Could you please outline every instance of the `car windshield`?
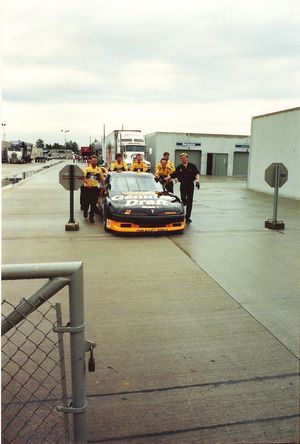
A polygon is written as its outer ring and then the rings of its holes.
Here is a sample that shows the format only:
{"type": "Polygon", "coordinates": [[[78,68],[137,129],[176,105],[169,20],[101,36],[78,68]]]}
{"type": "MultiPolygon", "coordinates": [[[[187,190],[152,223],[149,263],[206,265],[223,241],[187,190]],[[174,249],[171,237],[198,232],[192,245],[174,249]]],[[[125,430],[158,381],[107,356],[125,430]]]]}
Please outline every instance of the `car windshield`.
{"type": "Polygon", "coordinates": [[[163,190],[161,183],[156,183],[153,175],[149,174],[145,175],[133,174],[129,175],[122,173],[120,174],[118,173],[110,178],[111,187],[111,191],[127,192],[136,191],[155,191],[162,192],[163,190]]]}

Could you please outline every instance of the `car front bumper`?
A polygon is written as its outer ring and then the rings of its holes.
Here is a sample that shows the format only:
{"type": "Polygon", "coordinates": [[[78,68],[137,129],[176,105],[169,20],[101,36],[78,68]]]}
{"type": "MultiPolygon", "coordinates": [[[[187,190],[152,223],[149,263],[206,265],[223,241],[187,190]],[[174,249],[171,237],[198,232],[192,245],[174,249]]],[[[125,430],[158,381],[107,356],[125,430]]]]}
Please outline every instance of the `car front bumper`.
{"type": "Polygon", "coordinates": [[[155,223],[151,223],[150,221],[131,221],[127,220],[122,221],[118,220],[119,221],[107,218],[107,229],[115,232],[132,233],[144,233],[151,232],[155,233],[162,232],[170,232],[183,231],[185,227],[185,220],[177,221],[155,221],[155,223]]]}

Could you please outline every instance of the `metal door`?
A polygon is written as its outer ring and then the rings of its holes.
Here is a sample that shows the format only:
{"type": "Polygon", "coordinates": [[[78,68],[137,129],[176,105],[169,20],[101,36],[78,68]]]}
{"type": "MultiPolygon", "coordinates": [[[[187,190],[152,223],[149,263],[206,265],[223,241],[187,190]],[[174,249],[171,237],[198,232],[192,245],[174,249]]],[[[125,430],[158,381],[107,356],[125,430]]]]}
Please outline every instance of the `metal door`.
{"type": "Polygon", "coordinates": [[[228,155],[229,154],[224,154],[214,153],[213,156],[213,160],[212,175],[219,176],[227,176],[228,155]]]}
{"type": "Polygon", "coordinates": [[[235,152],[234,154],[233,167],[233,176],[247,176],[248,172],[248,168],[249,154],[248,152],[235,152]]]}

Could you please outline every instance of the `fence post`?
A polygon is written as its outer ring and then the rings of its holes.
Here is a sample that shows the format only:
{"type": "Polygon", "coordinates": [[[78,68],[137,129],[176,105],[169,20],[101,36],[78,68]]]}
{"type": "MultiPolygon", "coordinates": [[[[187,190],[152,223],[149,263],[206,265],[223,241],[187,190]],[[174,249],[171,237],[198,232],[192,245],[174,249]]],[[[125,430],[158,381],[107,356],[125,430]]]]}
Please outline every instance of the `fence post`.
{"type": "Polygon", "coordinates": [[[69,287],[70,313],[70,329],[71,327],[70,339],[72,371],[72,408],[79,410],[73,415],[73,433],[74,443],[79,444],[87,443],[86,430],[86,399],[85,376],[85,343],[84,320],[84,308],[83,285],[83,267],[81,266],[71,277],[69,287]]]}

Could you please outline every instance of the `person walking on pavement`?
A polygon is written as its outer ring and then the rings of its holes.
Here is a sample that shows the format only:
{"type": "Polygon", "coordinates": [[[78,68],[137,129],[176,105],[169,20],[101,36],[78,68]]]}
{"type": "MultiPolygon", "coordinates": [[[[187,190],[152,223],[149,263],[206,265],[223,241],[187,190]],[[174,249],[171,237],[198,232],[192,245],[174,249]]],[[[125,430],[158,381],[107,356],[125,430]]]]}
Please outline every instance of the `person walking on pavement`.
{"type": "Polygon", "coordinates": [[[167,180],[171,180],[171,178],[177,178],[180,183],[180,189],[181,199],[183,203],[186,207],[186,222],[191,224],[192,220],[190,219],[192,208],[193,203],[194,185],[194,181],[196,181],[195,185],[198,190],[200,187],[200,174],[198,169],[195,164],[189,162],[189,158],[187,153],[180,153],[180,159],[182,163],[176,167],[175,172],[171,173],[167,180]]]}
{"type": "Polygon", "coordinates": [[[98,202],[99,188],[100,184],[104,185],[104,180],[102,170],[97,164],[98,160],[96,155],[91,157],[91,164],[84,169],[84,200],[83,204],[84,218],[86,219],[88,216],[88,210],[90,209],[89,215],[89,219],[91,223],[95,223],[94,217],[96,210],[97,200],[98,202]]]}
{"type": "Polygon", "coordinates": [[[110,167],[110,171],[115,171],[119,173],[123,171],[128,171],[128,167],[124,160],[123,161],[123,157],[121,153],[117,153],[119,154],[116,154],[116,158],[115,162],[112,163],[110,167]]]}

